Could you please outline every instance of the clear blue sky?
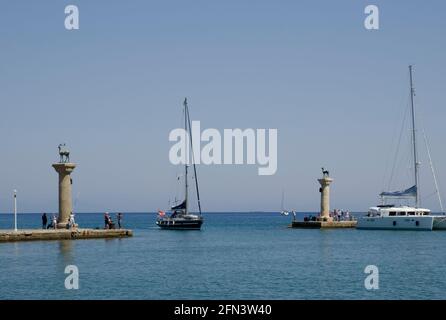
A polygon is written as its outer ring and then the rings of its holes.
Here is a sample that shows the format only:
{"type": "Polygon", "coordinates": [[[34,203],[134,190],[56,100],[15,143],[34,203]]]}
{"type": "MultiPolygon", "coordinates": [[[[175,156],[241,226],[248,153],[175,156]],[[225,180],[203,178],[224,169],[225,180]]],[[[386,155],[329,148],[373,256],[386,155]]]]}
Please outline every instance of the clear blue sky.
{"type": "MultiPolygon", "coordinates": [[[[20,212],[57,211],[57,176],[50,164],[58,160],[57,145],[66,141],[78,166],[73,175],[73,198],[79,194],[76,211],[151,211],[165,207],[175,191],[175,167],[168,162],[169,132],[180,125],[182,98],[189,97],[192,120],[200,120],[204,128],[277,128],[279,132],[278,170],[275,176],[257,176],[257,166],[199,166],[204,211],[245,210],[275,210],[280,208],[281,189],[285,189],[287,208],[316,211],[319,205],[318,178],[321,166],[327,166],[334,176],[332,207],[363,211],[377,202],[377,194],[382,191],[387,162],[399,129],[407,95],[407,64],[414,64],[418,106],[428,133],[440,183],[446,196],[445,101],[446,1],[242,1],[238,0],[200,1],[3,1],[0,7],[0,212],[11,212],[12,206],[11,191],[18,188],[20,212]],[[64,27],[64,7],[75,3],[80,9],[80,31],[67,31],[64,27]],[[369,31],[364,28],[364,9],[370,3],[380,7],[380,31],[369,31]]],[[[432,180],[423,161],[423,183],[425,195],[432,192],[432,180]]],[[[436,199],[431,197],[424,205],[437,209],[436,199]]]]}

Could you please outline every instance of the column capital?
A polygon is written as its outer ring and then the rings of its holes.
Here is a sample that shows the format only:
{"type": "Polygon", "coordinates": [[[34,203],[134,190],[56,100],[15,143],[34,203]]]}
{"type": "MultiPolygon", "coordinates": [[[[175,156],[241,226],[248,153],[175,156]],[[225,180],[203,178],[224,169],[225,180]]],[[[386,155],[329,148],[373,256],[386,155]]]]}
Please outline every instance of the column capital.
{"type": "Polygon", "coordinates": [[[334,180],[333,179],[328,177],[323,177],[325,178],[318,179],[319,183],[323,186],[327,186],[331,184],[334,180]]]}
{"type": "Polygon", "coordinates": [[[56,163],[51,165],[59,174],[69,174],[75,169],[76,165],[75,163],[56,163]]]}

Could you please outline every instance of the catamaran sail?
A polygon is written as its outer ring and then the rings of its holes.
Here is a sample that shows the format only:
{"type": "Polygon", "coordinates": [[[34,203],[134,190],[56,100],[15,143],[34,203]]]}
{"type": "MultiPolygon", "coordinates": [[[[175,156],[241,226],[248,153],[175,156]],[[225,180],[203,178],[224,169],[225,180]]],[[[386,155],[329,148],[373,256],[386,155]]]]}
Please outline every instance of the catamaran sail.
{"type": "Polygon", "coordinates": [[[417,195],[417,186],[415,185],[403,191],[388,192],[384,192],[380,193],[380,197],[385,198],[409,198],[416,197],[417,195]]]}

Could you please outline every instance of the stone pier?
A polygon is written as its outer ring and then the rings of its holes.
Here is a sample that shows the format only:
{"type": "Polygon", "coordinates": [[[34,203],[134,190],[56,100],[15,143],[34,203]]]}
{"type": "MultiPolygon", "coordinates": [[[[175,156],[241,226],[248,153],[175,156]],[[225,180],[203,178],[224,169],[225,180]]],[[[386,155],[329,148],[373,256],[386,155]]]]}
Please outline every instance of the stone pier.
{"type": "MultiPolygon", "coordinates": [[[[66,240],[87,239],[110,238],[121,238],[133,236],[133,231],[129,229],[90,229],[78,228],[77,224],[70,225],[69,221],[72,210],[72,185],[71,174],[76,167],[76,164],[69,161],[69,151],[65,148],[65,144],[59,146],[60,162],[52,165],[59,176],[58,192],[59,200],[58,199],[59,211],[56,229],[45,229],[11,230],[0,230],[0,242],[10,242],[40,240],[66,240]]],[[[102,223],[102,219],[98,222],[102,223]]]]}
{"type": "Polygon", "coordinates": [[[132,230],[124,229],[79,229],[61,229],[53,230],[55,229],[43,230],[36,229],[26,230],[20,230],[16,231],[12,230],[0,230],[0,242],[34,241],[37,240],[67,240],[88,239],[111,238],[118,238],[133,237],[133,233],[132,230]]]}
{"type": "Polygon", "coordinates": [[[296,228],[317,229],[323,229],[344,228],[355,228],[357,223],[357,221],[352,220],[354,221],[293,221],[291,225],[289,226],[292,228],[296,228]]]}
{"type": "Polygon", "coordinates": [[[324,229],[333,228],[355,228],[357,223],[355,220],[347,221],[334,221],[332,217],[330,217],[330,185],[334,180],[329,177],[329,173],[323,169],[323,177],[317,181],[321,184],[319,190],[321,196],[320,205],[320,212],[319,217],[313,221],[292,221],[290,227],[293,228],[324,229]]]}
{"type": "Polygon", "coordinates": [[[71,184],[72,186],[71,174],[77,165],[73,163],[57,163],[52,165],[59,175],[59,211],[57,228],[63,229],[67,228],[70,216],[72,212],[72,197],[71,184]]]}

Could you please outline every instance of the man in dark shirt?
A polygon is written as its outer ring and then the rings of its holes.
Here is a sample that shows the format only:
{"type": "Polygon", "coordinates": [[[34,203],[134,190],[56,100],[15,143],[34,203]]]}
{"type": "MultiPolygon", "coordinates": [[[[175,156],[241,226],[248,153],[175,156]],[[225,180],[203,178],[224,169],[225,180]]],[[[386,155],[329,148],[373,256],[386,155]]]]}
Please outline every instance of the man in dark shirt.
{"type": "Polygon", "coordinates": [[[121,229],[122,217],[122,213],[119,213],[117,214],[118,228],[121,229]]]}
{"type": "Polygon", "coordinates": [[[47,217],[46,213],[43,213],[42,218],[42,229],[46,229],[47,227],[48,220],[47,217]]]}
{"type": "Polygon", "coordinates": [[[105,226],[104,227],[105,229],[109,229],[110,225],[109,227],[110,220],[108,212],[107,211],[104,215],[104,222],[105,226]]]}

